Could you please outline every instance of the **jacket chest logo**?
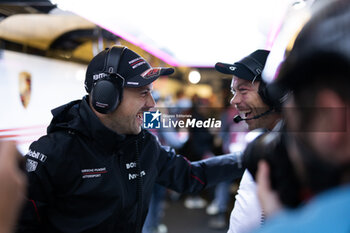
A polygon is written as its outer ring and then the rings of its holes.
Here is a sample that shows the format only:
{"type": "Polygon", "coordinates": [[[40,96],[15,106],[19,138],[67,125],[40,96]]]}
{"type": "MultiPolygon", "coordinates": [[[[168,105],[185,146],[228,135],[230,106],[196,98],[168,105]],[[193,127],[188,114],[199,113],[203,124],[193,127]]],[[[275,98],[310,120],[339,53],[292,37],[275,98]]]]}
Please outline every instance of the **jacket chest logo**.
{"type": "Polygon", "coordinates": [[[128,177],[129,181],[132,180],[136,179],[138,176],[142,177],[146,175],[146,172],[144,170],[140,171],[140,174],[132,172],[136,170],[137,164],[136,162],[129,162],[131,163],[126,163],[125,166],[128,172],[128,177]]]}
{"type": "Polygon", "coordinates": [[[103,168],[93,168],[83,169],[81,170],[82,176],[83,179],[92,178],[97,178],[102,176],[102,174],[104,174],[108,172],[106,169],[106,167],[101,167],[103,168]]]}

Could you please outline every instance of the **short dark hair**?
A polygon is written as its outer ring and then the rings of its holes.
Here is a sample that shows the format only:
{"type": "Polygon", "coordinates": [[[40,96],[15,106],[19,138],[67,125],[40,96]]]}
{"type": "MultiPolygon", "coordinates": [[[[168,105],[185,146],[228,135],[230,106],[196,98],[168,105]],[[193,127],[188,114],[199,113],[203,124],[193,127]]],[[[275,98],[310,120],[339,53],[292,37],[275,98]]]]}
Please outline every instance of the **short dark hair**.
{"type": "Polygon", "coordinates": [[[326,88],[335,91],[340,97],[346,101],[350,101],[350,86],[346,84],[350,84],[350,61],[341,54],[339,54],[332,52],[315,52],[306,57],[297,60],[287,59],[281,69],[280,74],[281,80],[279,80],[293,90],[294,95],[296,98],[304,92],[302,91],[307,91],[309,94],[307,99],[300,100],[299,104],[301,105],[305,104],[310,105],[313,98],[318,91],[326,88]]]}
{"type": "MultiPolygon", "coordinates": [[[[315,100],[318,94],[321,90],[328,89],[334,91],[342,99],[347,103],[350,103],[350,63],[343,57],[339,54],[329,53],[317,53],[296,62],[300,64],[295,64],[294,69],[286,69],[280,72],[285,72],[285,77],[290,80],[288,85],[292,88],[293,92],[294,100],[296,106],[299,110],[301,119],[299,127],[300,129],[313,131],[313,129],[309,128],[310,124],[314,118],[315,114],[322,114],[323,111],[340,111],[344,110],[345,115],[345,109],[334,108],[325,109],[315,108],[315,100]]],[[[323,127],[325,128],[317,130],[340,130],[338,129],[326,129],[327,125],[323,127]]]]}

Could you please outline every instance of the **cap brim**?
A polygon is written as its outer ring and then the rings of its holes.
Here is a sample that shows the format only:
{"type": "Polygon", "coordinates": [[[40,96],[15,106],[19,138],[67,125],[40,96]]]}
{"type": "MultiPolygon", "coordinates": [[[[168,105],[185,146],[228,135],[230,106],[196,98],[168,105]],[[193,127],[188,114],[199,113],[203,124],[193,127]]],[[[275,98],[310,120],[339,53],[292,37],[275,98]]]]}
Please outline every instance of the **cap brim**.
{"type": "Polygon", "coordinates": [[[170,75],[174,73],[174,69],[172,68],[158,67],[154,67],[147,70],[141,74],[128,79],[125,84],[124,86],[127,87],[140,87],[145,86],[153,82],[158,78],[161,76],[170,75]]]}
{"type": "MultiPolygon", "coordinates": [[[[252,81],[253,80],[255,76],[243,65],[239,63],[237,63],[231,64],[218,62],[218,63],[215,64],[215,69],[220,72],[226,74],[230,74],[235,76],[241,79],[252,81]]],[[[261,77],[257,78],[260,79],[260,78],[261,77]]]]}
{"type": "Polygon", "coordinates": [[[215,69],[220,72],[226,74],[234,74],[234,72],[237,68],[238,67],[234,64],[231,64],[218,62],[218,63],[215,64],[215,69]]]}

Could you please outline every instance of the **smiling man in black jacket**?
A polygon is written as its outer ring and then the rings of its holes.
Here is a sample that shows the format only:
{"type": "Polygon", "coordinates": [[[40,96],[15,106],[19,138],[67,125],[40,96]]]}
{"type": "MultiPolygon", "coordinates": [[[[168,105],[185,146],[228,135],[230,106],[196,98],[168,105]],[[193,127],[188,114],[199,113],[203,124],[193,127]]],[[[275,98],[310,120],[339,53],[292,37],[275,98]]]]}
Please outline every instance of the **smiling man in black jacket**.
{"type": "Polygon", "coordinates": [[[147,212],[153,186],[157,183],[179,192],[194,193],[222,181],[241,177],[243,171],[236,156],[228,155],[191,163],[182,156],[175,153],[172,149],[161,146],[155,136],[141,127],[143,122],[143,112],[148,111],[156,105],[151,94],[152,84],[159,76],[173,73],[173,68],[153,68],[141,57],[126,47],[114,46],[103,51],[93,58],[87,69],[85,87],[89,95],[80,100],[74,101],[52,110],[53,118],[46,135],[32,144],[26,156],[29,182],[28,201],[16,232],[70,232],[74,233],[85,232],[107,233],[112,232],[140,233],[147,212]]]}

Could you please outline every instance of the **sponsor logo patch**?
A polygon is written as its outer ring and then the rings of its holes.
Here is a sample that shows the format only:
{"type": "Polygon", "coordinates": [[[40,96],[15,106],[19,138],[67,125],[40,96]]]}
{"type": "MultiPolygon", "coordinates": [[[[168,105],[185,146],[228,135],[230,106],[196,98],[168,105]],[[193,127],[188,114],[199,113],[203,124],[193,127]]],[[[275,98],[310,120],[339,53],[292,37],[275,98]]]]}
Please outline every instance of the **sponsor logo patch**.
{"type": "Polygon", "coordinates": [[[38,163],[39,162],[29,159],[27,159],[26,164],[26,168],[27,172],[32,172],[36,170],[38,163]]]}
{"type": "Polygon", "coordinates": [[[142,177],[146,175],[146,173],[144,170],[139,173],[141,174],[134,173],[130,173],[128,174],[128,178],[129,180],[133,180],[137,178],[138,176],[142,177]]]}
{"type": "Polygon", "coordinates": [[[47,158],[47,156],[39,152],[34,151],[30,150],[29,151],[27,154],[27,156],[40,160],[41,162],[45,162],[47,158]]]}
{"type": "Polygon", "coordinates": [[[141,57],[139,57],[134,59],[130,61],[129,60],[129,65],[134,69],[135,69],[140,66],[146,63],[146,61],[141,57]]]}
{"type": "Polygon", "coordinates": [[[140,84],[137,82],[127,82],[127,84],[131,85],[135,85],[136,86],[140,84]]]}
{"type": "Polygon", "coordinates": [[[141,74],[141,78],[142,77],[145,79],[149,79],[154,77],[158,77],[160,74],[161,68],[151,68],[147,70],[141,74]]]}
{"type": "Polygon", "coordinates": [[[81,170],[82,176],[83,179],[90,178],[97,178],[102,176],[102,174],[107,173],[107,171],[105,167],[101,167],[103,168],[97,168],[83,169],[81,170]]]}
{"type": "Polygon", "coordinates": [[[96,81],[107,76],[107,74],[105,73],[101,73],[97,74],[94,74],[93,76],[93,80],[96,81]]]}

